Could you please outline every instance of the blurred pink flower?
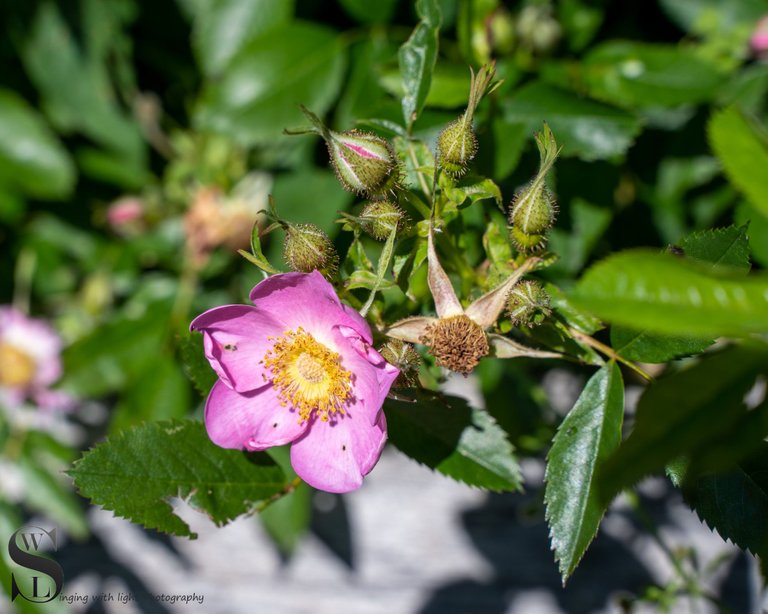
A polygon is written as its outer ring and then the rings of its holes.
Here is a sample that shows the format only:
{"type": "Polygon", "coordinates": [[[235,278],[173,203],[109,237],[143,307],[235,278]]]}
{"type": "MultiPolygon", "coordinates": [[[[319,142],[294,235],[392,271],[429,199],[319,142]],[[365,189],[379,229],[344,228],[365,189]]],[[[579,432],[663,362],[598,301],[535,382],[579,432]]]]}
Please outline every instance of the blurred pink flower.
{"type": "Polygon", "coordinates": [[[203,332],[206,357],[220,378],[211,390],[205,409],[206,428],[212,441],[224,448],[259,450],[291,443],[291,463],[298,476],[313,487],[330,492],[346,492],[357,489],[378,460],[386,440],[386,421],[381,407],[399,371],[371,347],[372,338],[369,326],[357,312],[340,302],[332,287],[318,272],[292,273],[275,275],[259,283],[249,295],[255,306],[227,305],[209,310],[195,319],[189,328],[203,332]]]}
{"type": "Polygon", "coordinates": [[[768,51],[768,14],[758,21],[751,38],[751,46],[754,52],[759,55],[765,55],[768,51]]]}
{"type": "Polygon", "coordinates": [[[53,328],[43,320],[30,318],[20,311],[10,306],[0,306],[0,403],[13,407],[21,405],[25,400],[30,400],[40,407],[54,409],[69,409],[74,401],[67,393],[50,390],[50,386],[60,377],[62,370],[60,358],[61,346],[61,339],[53,328]]]}

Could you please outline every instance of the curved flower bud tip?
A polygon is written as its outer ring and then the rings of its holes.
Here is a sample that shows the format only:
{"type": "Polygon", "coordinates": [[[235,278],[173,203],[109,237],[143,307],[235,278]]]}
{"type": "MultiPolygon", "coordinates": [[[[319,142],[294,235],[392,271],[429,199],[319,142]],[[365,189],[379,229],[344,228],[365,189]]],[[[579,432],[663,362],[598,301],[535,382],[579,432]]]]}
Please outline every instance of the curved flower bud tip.
{"type": "Polygon", "coordinates": [[[478,143],[473,127],[473,121],[474,113],[482,97],[500,85],[500,81],[491,86],[495,73],[495,62],[483,66],[476,75],[470,67],[471,77],[470,90],[468,103],[464,114],[446,126],[437,137],[437,154],[438,162],[443,171],[454,179],[461,177],[466,171],[470,162],[476,155],[478,148],[478,143]]]}

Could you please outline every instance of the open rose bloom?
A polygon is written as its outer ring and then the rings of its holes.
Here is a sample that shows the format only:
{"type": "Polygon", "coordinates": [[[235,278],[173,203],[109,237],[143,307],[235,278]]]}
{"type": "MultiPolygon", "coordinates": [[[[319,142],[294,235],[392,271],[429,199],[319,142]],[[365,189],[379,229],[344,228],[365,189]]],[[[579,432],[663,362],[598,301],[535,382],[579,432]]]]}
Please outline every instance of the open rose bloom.
{"type": "Polygon", "coordinates": [[[369,326],[357,312],[340,302],[331,285],[317,271],[310,273],[291,273],[275,275],[259,283],[249,295],[254,305],[226,305],[209,310],[195,319],[189,328],[203,332],[206,357],[219,377],[208,397],[205,412],[205,424],[211,440],[221,447],[256,451],[291,443],[291,462],[298,476],[313,487],[330,492],[345,492],[357,489],[378,460],[386,440],[386,425],[382,405],[399,371],[387,362],[371,346],[372,338],[369,326]]]}
{"type": "Polygon", "coordinates": [[[53,328],[43,320],[30,318],[20,311],[10,306],[1,306],[0,311],[0,404],[10,408],[21,406],[27,399],[42,408],[53,409],[70,409],[73,401],[68,395],[48,389],[60,377],[62,370],[60,358],[61,346],[61,339],[53,328]]]}

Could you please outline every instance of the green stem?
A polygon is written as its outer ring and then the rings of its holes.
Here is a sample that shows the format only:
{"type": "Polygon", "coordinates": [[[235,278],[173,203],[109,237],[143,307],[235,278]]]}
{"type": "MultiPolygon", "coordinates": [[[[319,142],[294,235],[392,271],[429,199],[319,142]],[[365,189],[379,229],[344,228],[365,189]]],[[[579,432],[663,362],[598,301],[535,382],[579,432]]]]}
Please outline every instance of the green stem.
{"type": "Polygon", "coordinates": [[[575,339],[602,353],[611,359],[623,364],[635,372],[651,384],[655,380],[651,375],[647,373],[637,365],[623,357],[612,348],[602,343],[590,336],[570,326],[566,326],[567,332],[575,339]]]}

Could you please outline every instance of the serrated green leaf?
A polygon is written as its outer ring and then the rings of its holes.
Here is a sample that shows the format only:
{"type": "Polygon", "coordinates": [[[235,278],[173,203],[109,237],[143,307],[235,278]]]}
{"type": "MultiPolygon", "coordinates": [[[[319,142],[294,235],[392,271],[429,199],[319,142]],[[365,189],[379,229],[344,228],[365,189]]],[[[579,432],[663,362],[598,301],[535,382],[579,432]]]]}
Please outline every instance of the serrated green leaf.
{"type": "MultiPolygon", "coordinates": [[[[689,455],[693,457],[719,441],[724,433],[735,429],[749,415],[742,399],[754,384],[757,375],[766,362],[767,352],[735,348],[710,356],[689,368],[662,379],[649,386],[639,400],[635,425],[631,434],[601,468],[598,478],[602,500],[608,502],[619,492],[645,476],[661,470],[671,461],[681,456],[689,455]]],[[[739,447],[742,442],[732,442],[739,447]]]]}
{"type": "Polygon", "coordinates": [[[733,185],[743,192],[753,206],[764,216],[768,217],[768,175],[765,171],[768,166],[768,145],[764,137],[760,139],[755,129],[736,108],[730,107],[713,114],[708,125],[708,133],[710,145],[722,164],[726,174],[733,185]]]}
{"type": "Polygon", "coordinates": [[[675,106],[698,103],[712,98],[724,77],[710,64],[704,60],[691,48],[633,41],[608,41],[592,49],[584,58],[582,66],[583,76],[588,92],[592,97],[622,106],[634,107],[639,106],[675,106]]]}
{"type": "Polygon", "coordinates": [[[733,226],[696,232],[682,239],[679,246],[684,250],[685,256],[709,263],[715,266],[727,266],[748,273],[751,267],[749,259],[749,246],[747,236],[748,227],[746,224],[739,227],[733,226]]]}
{"type": "Polygon", "coordinates": [[[768,446],[763,443],[760,450],[749,458],[740,462],[727,472],[699,476],[690,480],[686,479],[681,481],[679,477],[674,481],[682,488],[684,500],[708,526],[717,531],[723,539],[731,541],[741,548],[761,557],[768,556],[768,482],[765,477],[768,473],[768,446]]]}
{"type": "Polygon", "coordinates": [[[414,460],[466,484],[495,491],[515,491],[521,489],[520,469],[513,453],[513,449],[504,432],[487,412],[469,406],[465,400],[452,396],[422,393],[414,403],[390,400],[385,403],[389,440],[399,449],[414,460]]]}
{"type": "Polygon", "coordinates": [[[523,125],[528,135],[546,121],[562,146],[561,156],[577,156],[585,160],[595,160],[615,157],[625,153],[641,130],[641,122],[636,116],[626,111],[578,96],[566,91],[537,81],[518,89],[514,95],[502,103],[504,123],[508,125],[515,126],[523,125]]]}
{"type": "Polygon", "coordinates": [[[417,118],[424,106],[430,89],[432,74],[434,70],[437,57],[438,45],[438,36],[441,18],[439,5],[436,0],[416,0],[416,10],[420,18],[419,22],[409,38],[400,48],[398,54],[398,59],[403,82],[402,110],[406,125],[410,128],[417,118]]]}
{"type": "Polygon", "coordinates": [[[744,202],[737,207],[735,214],[735,218],[738,222],[749,223],[748,237],[752,258],[764,267],[768,267],[768,216],[763,215],[748,203],[744,202]]]}
{"type": "Polygon", "coordinates": [[[624,394],[621,373],[616,363],[610,363],[601,369],[589,380],[574,406],[559,428],[548,456],[545,478],[546,482],[545,499],[552,546],[564,583],[575,569],[596,533],[607,506],[599,497],[595,487],[597,466],[615,450],[621,441],[621,428],[624,410],[624,394]]]}
{"type": "Polygon", "coordinates": [[[301,102],[319,115],[325,113],[339,92],[346,63],[343,42],[334,31],[313,24],[296,21],[271,30],[251,41],[228,63],[220,78],[209,82],[195,114],[195,122],[198,127],[226,135],[241,145],[270,144],[280,137],[283,129],[296,124],[300,114],[297,105],[301,102]]]}
{"type": "Polygon", "coordinates": [[[81,494],[96,504],[145,527],[180,536],[196,537],[187,524],[174,514],[168,500],[173,497],[185,498],[195,508],[206,513],[218,527],[255,508],[255,504],[280,492],[285,486],[284,473],[267,454],[222,449],[211,442],[202,423],[193,421],[165,421],[144,424],[116,434],[85,453],[69,472],[81,494]]]}
{"type": "Polygon", "coordinates": [[[746,277],[739,271],[717,269],[667,254],[660,254],[647,250],[629,250],[613,255],[591,267],[577,284],[570,297],[574,303],[613,323],[660,333],[697,336],[746,335],[768,331],[768,276],[761,273],[746,277]]]}
{"type": "Polygon", "coordinates": [[[203,339],[203,334],[190,333],[180,342],[180,352],[185,374],[192,382],[196,389],[202,397],[206,398],[217,379],[216,373],[212,370],[208,361],[205,357],[203,339]]]}
{"type": "Polygon", "coordinates": [[[66,196],[73,187],[75,176],[74,166],[67,152],[40,116],[19,97],[10,91],[0,89],[0,184],[11,186],[32,196],[40,198],[60,198],[66,196]]]}

